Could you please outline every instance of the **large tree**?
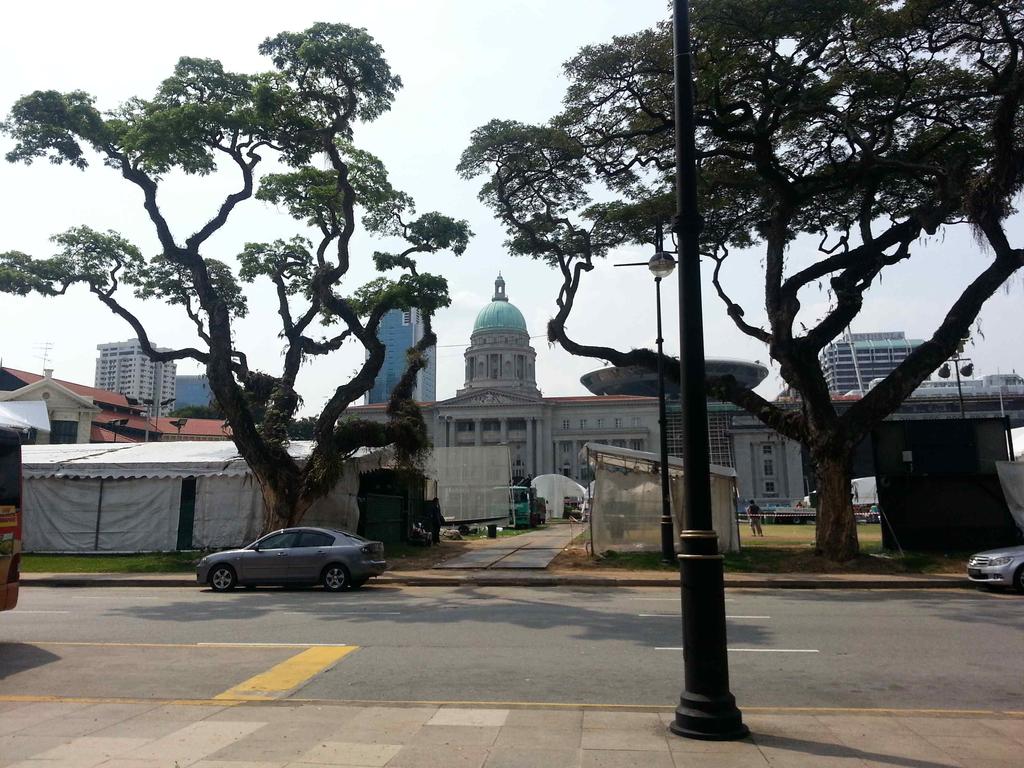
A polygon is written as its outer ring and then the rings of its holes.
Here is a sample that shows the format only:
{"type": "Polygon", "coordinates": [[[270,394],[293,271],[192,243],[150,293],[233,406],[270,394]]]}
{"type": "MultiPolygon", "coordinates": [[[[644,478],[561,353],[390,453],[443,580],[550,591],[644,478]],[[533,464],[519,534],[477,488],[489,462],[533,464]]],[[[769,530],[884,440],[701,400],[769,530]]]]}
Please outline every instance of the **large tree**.
{"type": "MultiPolygon", "coordinates": [[[[701,250],[713,288],[739,331],[766,345],[783,379],[799,397],[799,410],[780,407],[728,377],[708,380],[708,394],[733,402],[808,449],[816,472],[819,498],[816,550],[837,562],[857,556],[859,546],[849,492],[852,449],[954,351],[987,300],[1024,262],[1024,251],[1006,229],[1024,182],[1024,5],[1017,0],[695,0],[691,3],[696,65],[695,87],[700,201],[704,217],[701,250]],[[935,332],[886,378],[842,413],[834,406],[818,356],[857,317],[884,270],[910,257],[928,259],[923,239],[955,226],[973,227],[981,252],[963,255],[984,264],[947,309],[935,332]],[[741,306],[725,280],[728,273],[762,280],[764,310],[741,306]],[[816,318],[800,308],[825,296],[828,308],[816,318]]],[[[465,177],[486,176],[480,196],[506,225],[511,251],[550,262],[563,278],[547,334],[572,354],[655,369],[657,356],[648,349],[620,350],[570,335],[566,324],[594,261],[624,243],[653,243],[656,220],[671,219],[674,161],[671,26],[667,24],[582,49],[564,68],[570,82],[561,113],[542,126],[496,119],[476,130],[458,168],[465,177]]]]}
{"type": "Polygon", "coordinates": [[[356,124],[370,122],[388,110],[402,82],[391,72],[381,49],[365,31],[340,24],[319,23],[300,33],[285,32],[264,40],[259,49],[273,64],[271,71],[249,74],[229,72],[215,59],[182,58],[151,99],[135,98],[109,112],[101,112],[86,92],[37,91],[17,101],[3,127],[15,142],[6,159],[28,163],[40,158],[82,169],[95,157],[137,189],[161,248],[150,259],[120,235],[80,226],[54,237],[58,252],[51,258],[34,258],[19,252],[0,253],[0,291],[57,296],[80,283],[132,327],[148,356],[155,361],[196,360],[205,366],[217,407],[231,425],[233,441],[259,481],[266,507],[265,529],[292,524],[335,483],[345,460],[361,447],[394,445],[401,460],[413,463],[428,444],[426,428],[411,395],[415,377],[426,363],[425,351],[436,341],[430,325],[433,313],[450,302],[445,278],[418,270],[416,256],[446,249],[461,255],[471,235],[467,223],[433,212],[417,215],[410,197],[391,186],[382,161],[351,143],[356,124]],[[304,362],[339,350],[348,341],[365,348],[365,361],[350,379],[338,384],[317,416],[312,432],[315,444],[307,460],[298,462],[288,454],[288,429],[301,403],[295,382],[304,362]],[[425,334],[409,354],[407,368],[389,403],[386,425],[346,417],[346,409],[370,388],[383,363],[385,349],[376,333],[386,311],[414,307],[423,313],[425,334]],[[279,371],[254,370],[235,341],[234,324],[249,310],[241,284],[260,279],[273,284],[284,357],[279,371]],[[210,241],[240,204],[255,197],[288,212],[302,228],[290,239],[243,244],[234,267],[209,256],[210,241]],[[223,199],[200,230],[180,233],[158,199],[163,181],[174,172],[198,176],[236,173],[238,187],[223,199]],[[125,287],[142,300],[160,300],[179,307],[198,339],[194,346],[158,352],[139,316],[123,301],[125,287]],[[360,219],[366,231],[400,245],[392,252],[354,253],[351,243],[360,219]],[[364,285],[344,287],[353,259],[371,260],[380,275],[364,285]],[[276,173],[259,173],[264,157],[277,162],[276,173]]]}

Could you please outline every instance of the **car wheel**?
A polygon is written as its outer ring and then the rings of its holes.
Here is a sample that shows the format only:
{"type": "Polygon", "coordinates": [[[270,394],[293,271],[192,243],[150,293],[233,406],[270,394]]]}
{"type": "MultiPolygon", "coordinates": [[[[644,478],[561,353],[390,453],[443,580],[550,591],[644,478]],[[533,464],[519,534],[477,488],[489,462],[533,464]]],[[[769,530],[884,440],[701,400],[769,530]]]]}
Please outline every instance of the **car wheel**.
{"type": "Polygon", "coordinates": [[[209,576],[209,583],[212,589],[217,592],[226,592],[234,589],[237,583],[237,577],[234,571],[230,566],[224,565],[214,567],[209,576]]]}
{"type": "Polygon", "coordinates": [[[321,578],[321,582],[325,590],[334,592],[338,592],[348,588],[350,581],[350,576],[345,566],[338,564],[327,565],[323,571],[321,578]]]}
{"type": "Polygon", "coordinates": [[[1013,586],[1016,592],[1020,594],[1024,594],[1024,564],[1023,564],[1017,568],[1014,577],[1014,582],[1013,586]]]}

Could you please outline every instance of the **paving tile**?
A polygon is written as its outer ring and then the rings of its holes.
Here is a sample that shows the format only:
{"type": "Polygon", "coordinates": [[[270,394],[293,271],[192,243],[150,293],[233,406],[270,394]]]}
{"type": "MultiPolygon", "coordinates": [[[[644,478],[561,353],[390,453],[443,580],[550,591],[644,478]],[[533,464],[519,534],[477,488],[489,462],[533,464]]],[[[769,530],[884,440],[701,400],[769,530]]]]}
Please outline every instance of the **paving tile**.
{"type": "Polygon", "coordinates": [[[115,757],[125,757],[134,756],[135,751],[148,743],[148,739],[121,737],[87,737],[74,739],[59,746],[36,755],[33,759],[66,763],[80,768],[89,768],[115,757]]]}
{"type": "Polygon", "coordinates": [[[257,761],[247,760],[243,762],[233,761],[211,760],[201,760],[188,766],[188,768],[284,768],[288,763],[281,761],[257,761]]]}
{"type": "MultiPolygon", "coordinates": [[[[672,757],[675,763],[675,768],[768,768],[769,764],[766,757],[758,750],[756,753],[734,754],[730,755],[693,752],[673,752],[672,757]]],[[[888,768],[894,768],[891,764],[888,768]]],[[[925,768],[923,765],[918,768],[925,768]]]]}
{"type": "Polygon", "coordinates": [[[587,710],[583,715],[583,729],[605,729],[609,728],[623,730],[641,727],[654,726],[662,726],[661,720],[658,713],[587,710]]]}
{"type": "MultiPolygon", "coordinates": [[[[145,760],[128,757],[116,757],[98,764],[95,768],[165,768],[169,765],[173,767],[173,763],[161,760],[145,760]]],[[[34,768],[47,768],[46,764],[40,763],[36,763],[34,768]]]]}
{"type": "Polygon", "coordinates": [[[582,730],[578,729],[549,729],[545,727],[513,726],[507,725],[501,729],[494,744],[495,747],[506,748],[577,750],[581,747],[582,730]]]}
{"type": "Polygon", "coordinates": [[[505,730],[495,726],[428,725],[420,729],[414,737],[410,739],[409,744],[440,744],[463,745],[490,746],[494,744],[500,730],[505,730]]]}
{"type": "Polygon", "coordinates": [[[577,768],[581,765],[582,751],[577,749],[533,749],[513,747],[496,747],[491,751],[483,768],[577,768]]]}
{"type": "Polygon", "coordinates": [[[21,735],[41,735],[64,736],[72,738],[85,736],[106,727],[111,722],[91,718],[75,717],[48,719],[17,731],[21,735]]]}
{"type": "Polygon", "coordinates": [[[927,737],[932,735],[943,736],[974,736],[995,735],[997,732],[987,727],[986,720],[979,718],[951,717],[938,716],[934,717],[901,717],[900,722],[914,732],[927,737]]]}
{"type": "Polygon", "coordinates": [[[482,768],[488,756],[488,750],[482,747],[472,746],[429,745],[407,745],[388,764],[387,768],[482,768]]]}
{"type": "Polygon", "coordinates": [[[582,728],[583,710],[543,709],[519,710],[510,710],[506,723],[506,727],[521,727],[542,728],[546,730],[569,730],[582,728]]]}
{"type": "Polygon", "coordinates": [[[928,736],[930,741],[954,757],[959,759],[963,762],[971,761],[976,758],[990,760],[1009,760],[1016,759],[1024,764],[1024,755],[1019,742],[1000,736],[989,736],[928,736]]]}
{"type": "Polygon", "coordinates": [[[712,741],[687,738],[678,736],[668,731],[667,740],[669,749],[674,753],[709,754],[726,756],[731,755],[760,754],[759,748],[750,737],[744,739],[732,741],[712,741]]]}
{"type": "Polygon", "coordinates": [[[9,735],[0,737],[0,766],[7,766],[32,757],[69,741],[67,738],[54,736],[29,736],[9,735]]]}
{"type": "Polygon", "coordinates": [[[761,750],[765,760],[771,768],[866,768],[866,762],[858,756],[849,753],[837,754],[827,754],[770,748],[761,750]]]}
{"type": "Polygon", "coordinates": [[[401,751],[403,745],[379,744],[368,744],[330,741],[320,744],[299,757],[300,762],[310,763],[333,766],[352,766],[382,768],[401,751]]]}
{"type": "Polygon", "coordinates": [[[998,732],[1004,737],[1012,739],[1024,745],[1024,718],[1018,719],[987,719],[985,723],[987,727],[998,732]]]}
{"type": "Polygon", "coordinates": [[[162,720],[142,715],[105,726],[89,734],[95,737],[118,737],[145,738],[151,740],[162,738],[181,729],[187,723],[171,720],[162,720]]]}
{"type": "Polygon", "coordinates": [[[360,727],[346,726],[323,738],[325,739],[373,744],[406,744],[412,741],[423,727],[415,724],[397,724],[388,726],[366,726],[360,727]]]}
{"type": "Polygon", "coordinates": [[[581,746],[585,750],[618,750],[641,751],[663,751],[668,753],[669,749],[666,736],[660,731],[660,722],[657,730],[641,730],[637,729],[629,730],[608,729],[604,730],[583,730],[581,746]]]}
{"type": "Polygon", "coordinates": [[[506,723],[509,713],[508,709],[462,708],[449,708],[445,707],[438,710],[427,722],[427,726],[440,725],[485,726],[502,726],[506,723]]]}
{"type": "Polygon", "coordinates": [[[186,725],[168,736],[149,742],[146,746],[134,751],[132,756],[147,759],[172,759],[186,765],[204,758],[213,757],[215,753],[227,746],[239,741],[249,734],[265,725],[265,723],[227,722],[197,722],[186,725]]]}
{"type": "Polygon", "coordinates": [[[632,750],[583,750],[581,768],[675,768],[672,758],[668,753],[632,750]]]}
{"type": "Polygon", "coordinates": [[[373,706],[361,709],[348,724],[353,727],[369,726],[374,727],[390,727],[401,724],[408,725],[421,725],[429,721],[438,711],[439,707],[397,707],[373,706]]]}

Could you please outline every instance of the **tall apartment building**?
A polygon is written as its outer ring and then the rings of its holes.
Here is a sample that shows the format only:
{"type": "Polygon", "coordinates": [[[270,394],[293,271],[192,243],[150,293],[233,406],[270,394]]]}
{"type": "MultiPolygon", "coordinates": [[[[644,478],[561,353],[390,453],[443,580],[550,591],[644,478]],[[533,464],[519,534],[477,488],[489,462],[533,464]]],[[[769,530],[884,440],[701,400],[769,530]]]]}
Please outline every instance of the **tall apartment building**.
{"type": "Polygon", "coordinates": [[[852,333],[834,341],[824,348],[819,357],[830,391],[835,393],[866,392],[872,380],[885,377],[915,349],[924,342],[919,339],[907,339],[903,331],[852,333]]]}
{"type": "MultiPolygon", "coordinates": [[[[385,314],[379,326],[378,337],[384,344],[386,348],[384,363],[372,387],[364,397],[365,404],[383,403],[387,401],[406,368],[406,352],[423,338],[424,330],[419,310],[401,310],[395,309],[385,314]]],[[[427,352],[428,366],[419,373],[412,399],[423,402],[433,402],[436,398],[436,349],[432,347],[427,352]]]]}
{"type": "MultiPolygon", "coordinates": [[[[142,404],[147,405],[150,416],[165,416],[175,408],[176,384],[176,364],[172,362],[164,363],[153,362],[144,353],[137,338],[121,342],[98,344],[99,355],[96,362],[95,387],[120,393],[142,404]]],[[[162,348],[156,348],[160,351],[167,351],[162,348]]]]}

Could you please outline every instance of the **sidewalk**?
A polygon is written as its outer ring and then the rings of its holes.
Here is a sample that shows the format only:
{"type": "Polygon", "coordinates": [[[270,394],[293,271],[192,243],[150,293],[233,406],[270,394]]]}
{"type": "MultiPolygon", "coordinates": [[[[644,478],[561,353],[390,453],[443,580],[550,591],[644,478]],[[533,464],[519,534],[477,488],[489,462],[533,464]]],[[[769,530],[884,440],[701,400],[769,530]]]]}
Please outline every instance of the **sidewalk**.
{"type": "MultiPolygon", "coordinates": [[[[534,572],[522,571],[502,572],[491,570],[450,573],[434,570],[388,572],[372,580],[369,585],[435,586],[616,587],[678,587],[680,578],[675,573],[658,571],[548,570],[534,572]]],[[[931,589],[974,588],[964,576],[950,575],[799,574],[725,573],[726,588],[763,589],[931,589]]],[[[188,573],[168,574],[72,573],[23,573],[20,578],[22,586],[75,587],[197,587],[194,575],[188,573]]]]}
{"type": "Polygon", "coordinates": [[[743,714],[752,736],[736,742],[707,742],[678,738],[666,729],[673,716],[671,709],[528,705],[337,703],[283,701],[254,703],[211,701],[204,702],[47,700],[12,701],[0,698],[0,766],[7,768],[320,768],[331,766],[387,768],[769,768],[945,768],[1008,768],[1019,765],[1024,748],[1024,713],[907,711],[778,710],[747,708],[743,714]]]}

